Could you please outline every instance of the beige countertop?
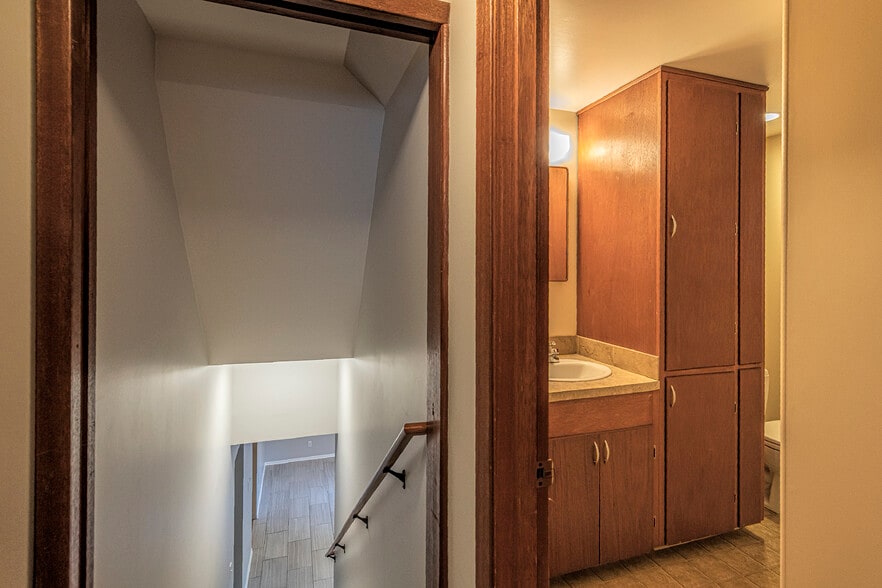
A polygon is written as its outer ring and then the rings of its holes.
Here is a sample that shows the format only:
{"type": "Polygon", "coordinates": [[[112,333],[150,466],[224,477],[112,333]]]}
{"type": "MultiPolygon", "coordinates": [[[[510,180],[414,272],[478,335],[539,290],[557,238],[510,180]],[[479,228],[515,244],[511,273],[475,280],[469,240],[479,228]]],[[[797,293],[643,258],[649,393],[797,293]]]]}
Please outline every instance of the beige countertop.
{"type": "Polygon", "coordinates": [[[653,391],[659,389],[659,381],[617,367],[582,355],[574,354],[567,354],[560,357],[591,361],[607,366],[613,371],[608,377],[593,381],[565,382],[549,381],[549,402],[556,402],[570,400],[653,391]]]}

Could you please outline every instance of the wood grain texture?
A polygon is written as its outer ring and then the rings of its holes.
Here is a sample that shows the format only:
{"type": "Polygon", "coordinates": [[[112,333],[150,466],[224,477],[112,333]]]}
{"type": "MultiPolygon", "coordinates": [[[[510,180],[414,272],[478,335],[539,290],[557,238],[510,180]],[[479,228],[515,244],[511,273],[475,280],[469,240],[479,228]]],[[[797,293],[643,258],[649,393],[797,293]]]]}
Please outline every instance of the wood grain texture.
{"type": "Polygon", "coordinates": [[[549,209],[548,234],[549,264],[548,281],[568,281],[568,257],[567,253],[568,241],[568,171],[566,167],[553,166],[549,167],[548,194],[549,209]]]}
{"type": "Polygon", "coordinates": [[[653,532],[653,547],[659,547],[665,544],[664,530],[665,488],[665,456],[666,452],[665,431],[665,394],[660,390],[653,393],[653,442],[655,446],[655,457],[653,461],[653,514],[655,518],[655,524],[653,532]]]}
{"type": "Polygon", "coordinates": [[[652,512],[653,498],[652,451],[652,426],[643,426],[616,431],[605,432],[599,435],[603,445],[603,454],[600,481],[600,563],[606,563],[630,558],[651,551],[653,540],[652,512]]]}
{"type": "Polygon", "coordinates": [[[687,76],[670,76],[667,80],[667,156],[666,197],[669,226],[666,241],[666,265],[665,366],[667,370],[732,365],[737,361],[737,296],[738,148],[736,129],[738,121],[738,94],[728,87],[687,76]]]}
{"type": "Polygon", "coordinates": [[[764,203],[765,171],[765,125],[763,116],[765,111],[765,93],[742,93],[740,111],[740,173],[739,270],[739,363],[744,364],[764,361],[764,318],[765,314],[764,295],[764,246],[765,226],[764,203]]]}
{"type": "Polygon", "coordinates": [[[667,402],[666,419],[667,440],[666,459],[666,543],[673,544],[722,533],[737,527],[738,419],[735,409],[738,391],[735,372],[724,373],[671,377],[666,379],[667,402]]]}
{"type": "Polygon", "coordinates": [[[595,450],[599,437],[590,434],[551,439],[550,450],[555,468],[555,479],[549,490],[548,524],[549,528],[549,566],[551,578],[599,564],[600,549],[599,538],[600,517],[599,448],[595,450]]]}
{"type": "Polygon", "coordinates": [[[442,25],[449,21],[449,4],[438,0],[207,0],[212,2],[330,25],[417,41],[431,42],[442,25]]]}
{"type": "Polygon", "coordinates": [[[549,410],[549,433],[551,437],[562,437],[653,424],[653,393],[647,392],[559,402],[552,403],[549,410]]]}
{"type": "Polygon", "coordinates": [[[760,522],[763,518],[764,508],[764,380],[762,367],[739,370],[739,495],[738,526],[743,526],[760,522]]]}
{"type": "Polygon", "coordinates": [[[580,113],[579,124],[577,323],[578,335],[657,355],[659,335],[658,261],[660,245],[659,241],[660,107],[658,97],[659,77],[653,75],[580,113]]]}
{"type": "Polygon", "coordinates": [[[93,574],[94,449],[95,203],[95,115],[96,111],[95,0],[69,2],[38,0],[35,4],[36,33],[35,224],[35,421],[33,586],[91,585],[93,574]]]}
{"type": "Polygon", "coordinates": [[[477,348],[481,358],[477,365],[476,414],[477,463],[476,530],[477,586],[543,585],[547,580],[547,489],[536,487],[536,462],[548,458],[547,415],[547,221],[547,148],[548,126],[547,77],[547,3],[543,0],[481,0],[477,6],[477,246],[477,348]]]}
{"type": "Polygon", "coordinates": [[[448,222],[449,160],[449,25],[442,24],[430,48],[429,61],[429,126],[428,251],[427,274],[428,279],[427,346],[427,420],[433,424],[427,438],[426,587],[447,587],[447,504],[448,366],[448,258],[449,236],[448,222]]]}

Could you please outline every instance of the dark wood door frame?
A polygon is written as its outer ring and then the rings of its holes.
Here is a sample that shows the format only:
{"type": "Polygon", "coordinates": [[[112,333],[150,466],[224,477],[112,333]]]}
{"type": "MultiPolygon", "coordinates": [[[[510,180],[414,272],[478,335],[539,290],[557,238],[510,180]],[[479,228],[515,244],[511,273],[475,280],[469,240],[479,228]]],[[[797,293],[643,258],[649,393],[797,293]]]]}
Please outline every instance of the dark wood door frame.
{"type": "MultiPolygon", "coordinates": [[[[33,586],[89,586],[93,585],[94,509],[96,203],[96,8],[98,0],[35,0],[36,40],[35,173],[35,422],[33,586]]],[[[244,8],[429,43],[428,302],[428,364],[427,419],[436,423],[427,440],[426,585],[447,586],[447,532],[446,495],[448,298],[448,85],[449,5],[439,0],[210,0],[244,8]]]]}
{"type": "Polygon", "coordinates": [[[477,4],[477,289],[476,476],[476,565],[478,586],[540,586],[548,584],[547,539],[547,488],[537,487],[537,463],[548,458],[548,391],[547,374],[548,310],[547,306],[548,248],[548,0],[479,0],[477,4]]]}

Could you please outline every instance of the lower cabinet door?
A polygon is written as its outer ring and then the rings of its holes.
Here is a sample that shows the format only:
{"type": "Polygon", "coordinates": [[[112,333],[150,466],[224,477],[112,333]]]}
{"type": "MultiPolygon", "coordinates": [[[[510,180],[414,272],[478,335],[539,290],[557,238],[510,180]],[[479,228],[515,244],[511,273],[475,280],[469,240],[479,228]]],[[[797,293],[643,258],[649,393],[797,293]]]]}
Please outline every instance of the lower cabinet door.
{"type": "Polygon", "coordinates": [[[600,449],[597,437],[593,435],[577,435],[550,439],[550,453],[554,462],[555,478],[549,489],[549,564],[551,577],[597,565],[599,551],[598,540],[599,484],[598,480],[600,449]]]}
{"type": "Polygon", "coordinates": [[[652,428],[647,426],[601,433],[600,520],[600,564],[625,559],[650,552],[652,548],[653,533],[652,514],[653,492],[652,463],[652,428]]]}
{"type": "Polygon", "coordinates": [[[764,516],[764,483],[765,479],[763,463],[764,457],[764,381],[762,367],[739,370],[739,515],[738,526],[743,526],[760,522],[764,516]]]}
{"type": "Polygon", "coordinates": [[[738,388],[736,374],[731,372],[670,377],[666,381],[666,543],[674,544],[729,531],[737,527],[738,443],[738,416],[736,412],[738,388]]]}

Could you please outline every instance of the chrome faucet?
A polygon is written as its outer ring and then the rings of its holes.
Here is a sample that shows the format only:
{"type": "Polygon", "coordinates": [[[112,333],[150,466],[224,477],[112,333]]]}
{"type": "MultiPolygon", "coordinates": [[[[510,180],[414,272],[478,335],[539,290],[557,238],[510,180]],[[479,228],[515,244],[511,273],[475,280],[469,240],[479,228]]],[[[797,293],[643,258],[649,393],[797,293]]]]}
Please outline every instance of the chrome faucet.
{"type": "Polygon", "coordinates": [[[549,341],[549,363],[557,363],[560,361],[559,352],[556,346],[556,341],[549,341]]]}

